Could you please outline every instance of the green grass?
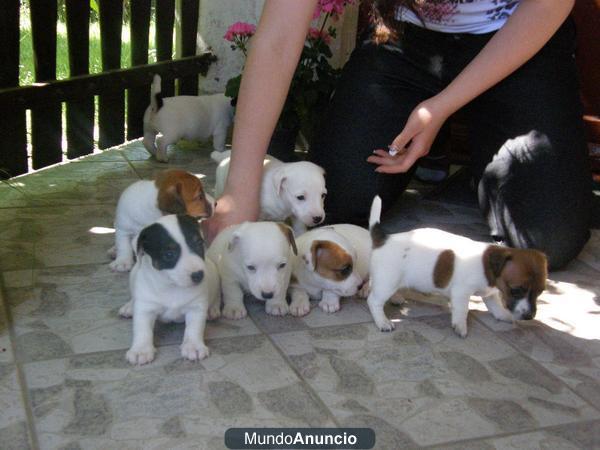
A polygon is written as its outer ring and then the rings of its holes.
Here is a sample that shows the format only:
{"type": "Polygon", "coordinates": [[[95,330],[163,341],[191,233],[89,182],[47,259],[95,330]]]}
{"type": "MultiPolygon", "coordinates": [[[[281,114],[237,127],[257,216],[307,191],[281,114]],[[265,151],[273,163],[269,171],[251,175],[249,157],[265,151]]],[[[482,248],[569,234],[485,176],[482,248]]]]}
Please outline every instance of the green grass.
{"type": "MultiPolygon", "coordinates": [[[[27,8],[22,8],[20,28],[21,33],[20,40],[20,71],[19,75],[20,85],[28,85],[35,82],[34,62],[32,44],[31,25],[27,8]]],[[[56,58],[57,72],[57,79],[64,79],[69,77],[69,66],[67,32],[66,23],[58,21],[57,26],[57,54],[56,58]]],[[[89,53],[89,73],[97,73],[102,71],[100,35],[100,28],[98,23],[91,23],[89,29],[90,44],[89,53]]],[[[122,29],[121,60],[121,68],[131,67],[130,58],[131,48],[129,26],[125,24],[122,29]]],[[[150,30],[149,63],[156,62],[156,52],[154,43],[155,27],[152,20],[150,30]]]]}

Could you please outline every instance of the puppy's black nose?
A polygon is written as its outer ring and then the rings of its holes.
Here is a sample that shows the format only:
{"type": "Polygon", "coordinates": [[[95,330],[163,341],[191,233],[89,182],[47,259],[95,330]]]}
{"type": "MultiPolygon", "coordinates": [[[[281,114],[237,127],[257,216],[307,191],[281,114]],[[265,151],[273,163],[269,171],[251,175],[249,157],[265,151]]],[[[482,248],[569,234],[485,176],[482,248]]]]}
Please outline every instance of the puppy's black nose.
{"type": "Polygon", "coordinates": [[[314,216],[313,219],[313,223],[315,224],[319,224],[322,220],[322,216],[314,216]]]}
{"type": "Polygon", "coordinates": [[[274,294],[274,292],[266,292],[262,291],[261,294],[264,300],[265,299],[269,299],[273,298],[274,294]]]}
{"type": "Polygon", "coordinates": [[[204,276],[204,272],[202,270],[191,273],[191,277],[192,281],[197,284],[201,282],[202,281],[204,276]]]}
{"type": "Polygon", "coordinates": [[[522,315],[522,320],[532,320],[534,316],[531,312],[528,312],[522,315]]]}

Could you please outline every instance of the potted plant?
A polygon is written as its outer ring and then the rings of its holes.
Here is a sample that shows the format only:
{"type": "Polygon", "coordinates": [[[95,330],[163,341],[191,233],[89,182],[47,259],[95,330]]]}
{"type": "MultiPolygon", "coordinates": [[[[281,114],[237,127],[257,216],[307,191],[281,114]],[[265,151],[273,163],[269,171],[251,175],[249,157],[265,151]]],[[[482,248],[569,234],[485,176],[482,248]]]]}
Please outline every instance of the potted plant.
{"type": "MultiPolygon", "coordinates": [[[[293,75],[287,98],[272,138],[268,153],[284,160],[293,160],[296,140],[299,130],[310,143],[320,117],[324,112],[341,71],[332,67],[330,61],[332,54],[330,46],[336,35],[336,29],[329,22],[338,20],[347,5],[355,0],[319,0],[313,18],[318,27],[311,27],[307,35],[298,65],[293,75]]],[[[231,50],[240,51],[246,57],[249,41],[256,29],[253,24],[238,22],[230,26],[223,37],[231,43],[231,50]]],[[[238,95],[241,79],[241,73],[227,81],[225,95],[232,98],[234,104],[238,95]]]]}

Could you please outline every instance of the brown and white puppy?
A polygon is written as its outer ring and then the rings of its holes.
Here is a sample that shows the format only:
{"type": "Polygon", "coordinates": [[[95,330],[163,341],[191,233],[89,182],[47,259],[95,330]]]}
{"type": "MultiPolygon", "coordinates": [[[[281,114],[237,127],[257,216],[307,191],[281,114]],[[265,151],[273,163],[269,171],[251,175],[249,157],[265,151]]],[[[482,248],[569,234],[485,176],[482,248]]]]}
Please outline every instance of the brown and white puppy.
{"type": "Polygon", "coordinates": [[[426,228],[388,235],[380,227],[381,200],[376,196],[371,209],[370,224],[373,248],[370,266],[371,289],[367,302],[376,325],[382,331],[391,331],[394,325],[386,318],[383,308],[386,301],[400,289],[409,288],[425,293],[438,293],[450,298],[452,325],[457,334],[464,338],[467,334],[467,318],[470,295],[480,295],[493,317],[500,321],[529,320],[535,316],[537,298],[545,288],[547,273],[547,261],[545,255],[537,250],[508,248],[475,241],[436,229],[426,228]]]}
{"type": "Polygon", "coordinates": [[[368,267],[371,250],[371,241],[369,233],[366,229],[351,224],[339,224],[310,230],[297,238],[298,254],[294,259],[292,277],[289,290],[291,299],[290,309],[291,315],[302,316],[310,311],[310,299],[320,299],[319,307],[329,314],[340,310],[340,297],[348,297],[356,294],[368,277],[368,267]]]}
{"type": "Polygon", "coordinates": [[[256,299],[265,301],[265,310],[270,315],[286,315],[289,309],[286,299],[291,273],[291,264],[293,256],[297,251],[293,233],[290,227],[281,223],[269,222],[245,222],[227,228],[218,235],[207,250],[207,256],[217,265],[221,280],[223,299],[223,317],[230,319],[241,319],[248,314],[243,302],[245,292],[252,294],[256,299]]]}
{"type": "Polygon", "coordinates": [[[109,255],[115,259],[110,265],[112,270],[121,272],[130,270],[134,263],[134,250],[131,243],[132,239],[145,227],[167,214],[186,214],[197,219],[210,217],[214,209],[214,199],[209,195],[205,193],[202,183],[195,175],[183,170],[170,169],[160,172],[154,180],[141,180],[134,183],[125,189],[119,199],[116,211],[115,222],[115,246],[109,250],[109,255]]]}

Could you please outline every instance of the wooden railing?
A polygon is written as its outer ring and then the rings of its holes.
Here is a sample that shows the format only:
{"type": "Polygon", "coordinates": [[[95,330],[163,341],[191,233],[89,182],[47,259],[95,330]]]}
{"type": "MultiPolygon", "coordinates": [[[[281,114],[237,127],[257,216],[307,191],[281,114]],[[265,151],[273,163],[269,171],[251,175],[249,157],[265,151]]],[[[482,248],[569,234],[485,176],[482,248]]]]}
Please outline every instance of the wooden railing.
{"type": "Polygon", "coordinates": [[[62,102],[66,102],[66,155],[69,159],[92,153],[94,149],[94,96],[98,95],[98,147],[102,149],[114,146],[142,135],[143,114],[149,102],[149,88],[154,74],[158,73],[163,77],[162,90],[165,97],[175,94],[175,79],[179,80],[177,94],[198,95],[198,74],[205,75],[210,65],[216,58],[210,53],[196,55],[196,46],[199,0],[178,0],[181,40],[181,57],[172,61],[176,1],[172,0],[155,0],[155,10],[157,63],[148,65],[148,54],[151,8],[151,0],[129,0],[131,48],[131,68],[121,69],[121,34],[123,23],[123,0],[98,0],[102,67],[102,73],[89,74],[89,46],[90,4],[88,0],[65,0],[70,78],[56,81],[57,0],[29,0],[36,84],[19,87],[19,44],[20,36],[19,17],[21,5],[19,0],[1,0],[0,5],[0,177],[7,178],[63,161],[63,147],[62,102]],[[26,110],[31,110],[31,140],[27,141],[26,110]],[[125,90],[129,91],[125,110],[125,90]]]}

